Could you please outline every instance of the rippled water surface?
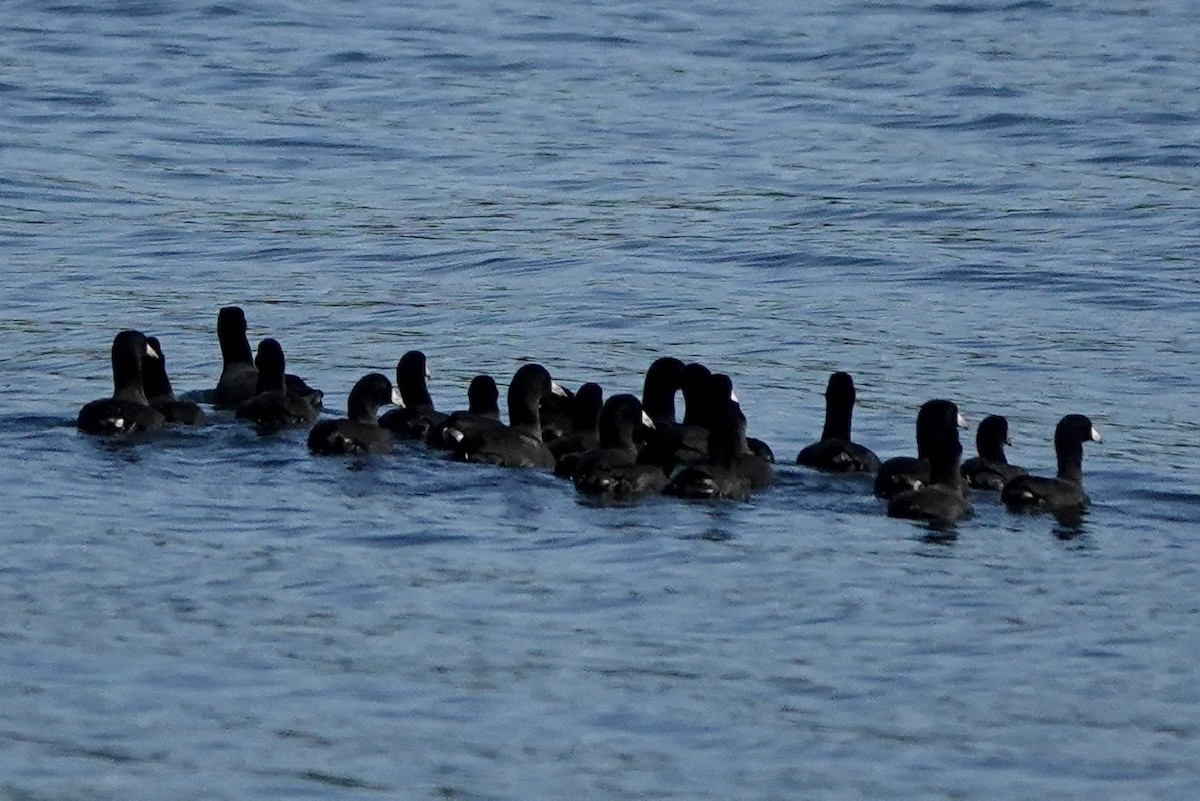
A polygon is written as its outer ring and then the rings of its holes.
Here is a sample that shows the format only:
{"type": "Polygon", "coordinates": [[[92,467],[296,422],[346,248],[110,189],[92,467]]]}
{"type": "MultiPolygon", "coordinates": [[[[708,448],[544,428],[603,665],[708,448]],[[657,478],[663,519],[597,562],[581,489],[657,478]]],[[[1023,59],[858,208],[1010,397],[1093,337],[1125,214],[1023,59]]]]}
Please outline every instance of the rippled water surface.
{"type": "Polygon", "coordinates": [[[3,272],[0,441],[5,514],[0,562],[0,797],[17,799],[240,798],[1193,798],[1200,781],[1200,513],[1196,357],[1200,334],[1200,68],[1194,55],[1200,15],[1193,3],[975,3],[447,2],[310,4],[268,1],[201,6],[174,2],[10,3],[0,25],[0,268],[3,272]],[[232,302],[246,307],[253,339],[274,335],[336,413],[354,380],[417,347],[429,355],[436,404],[461,408],[468,378],[485,370],[505,381],[523,360],[538,359],[566,386],[596,379],[610,393],[639,390],[644,369],[658,354],[702,361],[733,376],[752,431],[779,454],[778,485],[744,504],[591,506],[551,475],[447,463],[416,447],[364,462],[309,457],[302,432],[263,439],[221,415],[209,427],[127,443],[96,441],[74,431],[77,408],[111,390],[107,349],[116,330],[132,326],[160,336],[178,390],[211,387],[219,371],[215,310],[232,302]],[[911,451],[914,409],[928,397],[953,397],[971,420],[1002,411],[1012,423],[1012,460],[1051,472],[1050,431],[1064,412],[1088,413],[1105,435],[1084,457],[1092,508],[1079,526],[1008,514],[985,495],[953,539],[884,516],[867,483],[807,474],[789,463],[820,432],[824,381],[832,369],[853,371],[859,385],[856,437],[886,457],[911,451]]]}

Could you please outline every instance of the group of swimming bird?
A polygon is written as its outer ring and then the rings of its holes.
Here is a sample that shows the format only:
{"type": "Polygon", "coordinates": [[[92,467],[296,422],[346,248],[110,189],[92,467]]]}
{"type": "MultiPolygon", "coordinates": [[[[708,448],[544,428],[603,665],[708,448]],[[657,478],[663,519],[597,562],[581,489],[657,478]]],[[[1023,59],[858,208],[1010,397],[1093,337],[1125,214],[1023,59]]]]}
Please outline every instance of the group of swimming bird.
{"type": "MultiPolygon", "coordinates": [[[[266,434],[289,428],[309,428],[308,446],[315,455],[388,453],[397,439],[419,440],[462,461],[547,469],[571,480],[580,493],[616,501],[663,493],[685,498],[744,498],[774,481],[773,454],[765,442],[747,436],[746,421],[728,376],[673,357],[658,358],[647,369],[641,398],[623,392],[604,399],[600,385],[585,382],[574,393],[564,390],[541,364],[524,364],[514,374],[507,391],[508,424],[501,421],[497,383],[488,375],[477,375],[469,384],[467,409],[448,413],[435,410],[427,385],[429,372],[423,352],[406,352],[396,365],[395,382],[378,371],[364,376],[350,389],[346,418],[320,419],[324,394],[286,371],[283,349],[275,338],[263,339],[252,353],[243,309],[231,306],[220,309],[216,327],[224,365],[217,386],[196,396],[215,409],[230,409],[266,434]],[[675,393],[683,394],[685,415],[676,421],[675,393]]],[[[987,416],[977,428],[977,456],[963,462],[959,431],[966,425],[954,402],[940,398],[923,403],[916,418],[916,455],[880,460],[872,451],[850,439],[856,391],[850,374],[836,371],[828,380],[822,438],[798,452],[797,464],[829,473],[874,474],[874,495],[887,500],[888,515],[950,526],[971,513],[968,488],[997,491],[1010,509],[1067,513],[1084,508],[1089,500],[1082,488],[1082,443],[1101,438],[1088,417],[1071,413],[1060,420],[1053,437],[1059,466],[1056,477],[1034,476],[1007,462],[1008,424],[1003,416],[987,416]]],[[[207,415],[197,402],[176,397],[170,382],[160,341],[136,330],[118,332],[111,347],[114,395],[85,404],[76,423],[83,433],[118,436],[157,430],[171,424],[202,425],[207,415]]]]}

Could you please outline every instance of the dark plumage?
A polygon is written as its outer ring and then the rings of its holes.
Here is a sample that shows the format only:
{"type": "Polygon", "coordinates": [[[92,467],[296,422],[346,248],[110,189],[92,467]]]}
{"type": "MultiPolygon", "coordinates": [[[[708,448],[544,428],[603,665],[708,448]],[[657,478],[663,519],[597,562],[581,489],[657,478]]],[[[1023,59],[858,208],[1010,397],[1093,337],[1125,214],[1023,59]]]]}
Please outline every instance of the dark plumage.
{"type": "Polygon", "coordinates": [[[447,416],[435,410],[427,385],[427,379],[430,375],[425,354],[420,351],[409,351],[402,356],[396,367],[396,386],[403,401],[403,407],[390,410],[379,418],[380,425],[393,431],[398,437],[406,439],[424,439],[432,426],[441,422],[447,416]]]}
{"type": "Polygon", "coordinates": [[[1018,511],[1070,512],[1084,508],[1090,502],[1082,487],[1082,474],[1083,442],[1088,441],[1101,442],[1101,436],[1087,416],[1076,414],[1070,414],[1063,417],[1057,425],[1054,437],[1058,466],[1057,476],[1053,478],[1029,475],[1015,477],[1005,484],[1001,492],[1001,500],[1011,509],[1018,511]]]}
{"type": "Polygon", "coordinates": [[[682,468],[671,479],[665,489],[667,493],[681,498],[704,499],[744,499],[754,491],[768,486],[775,479],[770,463],[751,452],[745,438],[745,418],[736,401],[729,399],[714,399],[709,411],[709,434],[706,458],[702,461],[682,468]]]}
{"type": "Polygon", "coordinates": [[[1010,444],[1007,419],[999,415],[989,415],[982,420],[977,428],[976,445],[978,456],[965,460],[961,466],[961,473],[970,487],[979,489],[1000,490],[1007,482],[1020,475],[1027,474],[1025,469],[1008,463],[1004,450],[1005,444],[1010,444]]]}
{"type": "Polygon", "coordinates": [[[244,312],[240,307],[228,306],[220,309],[218,315],[217,332],[223,363],[223,368],[212,398],[214,405],[222,407],[235,407],[254,396],[258,378],[258,371],[254,364],[252,351],[246,334],[247,326],[244,312]]]}
{"type": "Polygon", "coordinates": [[[933,411],[923,419],[920,437],[929,465],[929,482],[915,488],[896,494],[888,503],[887,512],[888,516],[926,521],[937,526],[950,526],[971,513],[971,507],[965,496],[962,477],[960,473],[961,445],[958,432],[960,416],[956,406],[948,401],[932,401],[925,405],[934,404],[933,411]]]}
{"type": "Polygon", "coordinates": [[[289,391],[285,378],[285,358],[282,348],[276,340],[268,338],[260,342],[255,362],[257,378],[255,395],[238,406],[236,412],[237,417],[252,421],[261,433],[270,433],[287,428],[304,427],[310,426],[317,419],[319,408],[313,404],[310,396],[300,396],[289,391]]]}
{"type": "Polygon", "coordinates": [[[889,499],[902,492],[917,488],[931,481],[928,457],[930,445],[935,442],[940,422],[949,416],[960,429],[967,425],[959,413],[956,405],[947,400],[933,400],[924,404],[918,412],[916,424],[917,457],[902,456],[890,458],[881,464],[874,481],[874,492],[877,497],[889,499]]]}
{"type": "MultiPolygon", "coordinates": [[[[717,373],[710,378],[710,392],[711,402],[715,404],[722,403],[726,398],[735,401],[740,414],[741,408],[734,390],[732,380],[727,374],[717,373]]],[[[747,436],[746,441],[751,452],[768,462],[774,463],[775,459],[772,449],[761,439],[747,436]]],[[[742,417],[743,423],[747,422],[743,413],[742,417]]]]}
{"type": "Polygon", "coordinates": [[[148,404],[143,381],[143,358],[156,358],[154,351],[149,348],[145,336],[139,331],[127,330],[116,334],[111,347],[111,364],[114,386],[112,397],[91,401],[83,406],[77,415],[77,428],[85,434],[120,435],[157,430],[166,423],[164,416],[148,404]]]}
{"type": "Polygon", "coordinates": [[[580,386],[571,400],[571,428],[553,440],[545,440],[545,427],[543,427],[543,437],[556,460],[556,473],[560,472],[557,465],[567,456],[580,453],[598,445],[599,439],[599,420],[604,402],[602,389],[598,384],[589,382],[580,386]]]}
{"type": "Polygon", "coordinates": [[[481,373],[473,378],[468,388],[468,409],[452,412],[439,422],[431,426],[426,436],[426,444],[430,447],[444,449],[452,449],[462,437],[468,436],[481,429],[494,427],[502,425],[498,404],[499,394],[497,385],[491,376],[481,373]],[[453,436],[449,435],[448,431],[453,432],[453,436]]]}
{"type": "Polygon", "coordinates": [[[310,431],[307,442],[310,450],[318,455],[349,455],[371,453],[388,453],[393,446],[394,436],[390,430],[380,426],[377,415],[379,407],[389,403],[402,403],[399,392],[394,390],[389,379],[381,373],[371,373],[358,380],[350,392],[347,404],[347,418],[324,420],[316,424],[310,431]]]}
{"type": "Polygon", "coordinates": [[[668,476],[679,466],[701,462],[706,458],[709,434],[708,421],[711,414],[710,385],[712,374],[703,364],[689,363],[680,371],[679,379],[685,405],[683,422],[675,424],[656,422],[656,429],[649,433],[638,458],[641,463],[658,465],[668,476]]]}
{"type": "Polygon", "coordinates": [[[152,336],[146,339],[149,349],[154,352],[154,356],[144,356],[142,360],[143,380],[146,395],[150,406],[162,413],[167,423],[179,423],[189,425],[198,425],[205,422],[205,416],[199,405],[191,401],[177,399],[174,392],[166,370],[165,358],[159,340],[152,336]]]}
{"type": "Polygon", "coordinates": [[[637,446],[633,435],[640,426],[653,428],[654,422],[643,411],[642,405],[633,395],[614,395],[606,401],[600,413],[600,436],[599,445],[572,458],[571,479],[579,493],[604,499],[623,500],[660,493],[666,487],[667,477],[655,464],[637,464],[637,446]]]}
{"type": "MultiPolygon", "coordinates": [[[[258,373],[247,337],[247,325],[244,311],[238,306],[227,306],[218,310],[217,333],[223,361],[223,369],[217,385],[210,395],[213,405],[224,408],[234,408],[257,394],[258,373]]],[[[311,406],[319,410],[323,404],[323,392],[311,387],[298,376],[287,374],[285,380],[291,394],[306,398],[311,406]]]]}
{"type": "Polygon", "coordinates": [[[615,500],[660,493],[667,483],[666,475],[656,466],[636,463],[638,449],[634,438],[636,430],[641,426],[652,428],[654,424],[636,397],[630,394],[618,394],[608,399],[603,406],[599,422],[599,439],[596,447],[575,455],[571,460],[570,475],[577,490],[584,495],[615,500]]]}
{"type": "Polygon", "coordinates": [[[548,371],[539,364],[526,364],[517,370],[510,384],[507,397],[509,418],[509,425],[480,429],[469,435],[452,428],[447,428],[447,435],[457,440],[454,452],[455,459],[511,467],[529,467],[552,469],[554,465],[554,456],[542,440],[540,421],[541,400],[551,394],[563,395],[564,391],[552,380],[548,371]]]}
{"type": "Polygon", "coordinates": [[[676,424],[675,395],[682,387],[682,378],[685,365],[680,359],[673,357],[662,357],[655,360],[647,370],[643,384],[642,403],[643,410],[657,428],[669,427],[676,424]]]}
{"type": "Polygon", "coordinates": [[[873,451],[851,440],[851,432],[853,409],[856,402],[856,391],[852,377],[847,372],[835,372],[829,377],[825,394],[826,407],[824,426],[820,440],[803,448],[799,453],[796,460],[797,464],[824,471],[842,473],[853,472],[877,473],[881,462],[873,451]]]}
{"type": "Polygon", "coordinates": [[[574,401],[574,393],[562,386],[559,392],[551,394],[543,398],[539,406],[539,416],[541,432],[541,436],[544,442],[548,443],[565,435],[573,429],[574,401]]]}

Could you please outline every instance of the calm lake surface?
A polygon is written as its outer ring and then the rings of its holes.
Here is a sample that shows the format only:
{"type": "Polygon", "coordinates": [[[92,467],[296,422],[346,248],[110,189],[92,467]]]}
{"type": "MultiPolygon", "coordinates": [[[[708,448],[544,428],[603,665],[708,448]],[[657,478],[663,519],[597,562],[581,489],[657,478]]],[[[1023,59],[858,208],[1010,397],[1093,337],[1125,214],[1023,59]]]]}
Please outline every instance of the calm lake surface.
{"type": "Polygon", "coordinates": [[[1200,8],[1189,2],[778,3],[648,2],[178,3],[8,3],[0,27],[1,474],[6,519],[0,537],[0,799],[592,799],[1194,798],[1200,779],[1200,513],[1196,354],[1200,339],[1200,8]],[[115,331],[132,326],[161,337],[177,390],[211,388],[220,370],[214,327],[218,306],[244,306],[252,339],[279,337],[293,370],[325,390],[327,414],[341,413],[351,383],[415,348],[428,353],[436,405],[461,409],[470,376],[491,371],[504,384],[523,360],[539,360],[567,387],[595,379],[610,393],[637,390],[652,358],[672,354],[733,375],[751,430],[778,453],[778,485],[747,503],[592,506],[551,475],[447,463],[416,446],[370,461],[311,458],[301,431],[262,439],[231,418],[133,443],[102,442],[74,431],[79,406],[112,390],[107,351],[115,331]],[[842,368],[860,384],[855,436],[884,457],[912,452],[914,410],[927,398],[952,397],[973,423],[994,412],[1010,418],[1013,462],[1053,472],[1052,428],[1065,412],[1088,413],[1105,438],[1086,447],[1084,470],[1093,505],[1079,526],[1010,514],[984,493],[953,539],[886,517],[868,482],[818,476],[790,464],[821,429],[825,379],[842,368]]]}

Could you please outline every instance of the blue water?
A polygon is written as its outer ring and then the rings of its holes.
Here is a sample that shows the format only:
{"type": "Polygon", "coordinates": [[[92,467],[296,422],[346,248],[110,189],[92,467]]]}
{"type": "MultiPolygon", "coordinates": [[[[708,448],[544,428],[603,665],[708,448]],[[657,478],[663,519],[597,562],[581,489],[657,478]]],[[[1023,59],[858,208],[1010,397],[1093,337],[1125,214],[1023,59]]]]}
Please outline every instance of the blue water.
{"type": "Polygon", "coordinates": [[[0,474],[6,518],[0,543],[0,796],[14,799],[1193,798],[1200,781],[1200,513],[1196,357],[1200,334],[1200,66],[1194,56],[1200,13],[1192,3],[894,2],[819,4],[452,2],[310,4],[266,1],[198,6],[172,2],[8,3],[0,27],[0,336],[0,474]],[[523,360],[538,359],[566,386],[596,379],[608,393],[636,390],[651,359],[670,353],[732,374],[751,430],[780,454],[778,485],[744,504],[693,505],[662,499],[619,508],[593,507],[549,475],[446,463],[415,447],[369,462],[310,458],[301,431],[262,440],[231,419],[134,443],[97,442],[72,428],[79,406],[110,391],[108,348],[115,331],[132,326],[160,336],[177,390],[210,388],[219,372],[215,311],[229,302],[246,307],[252,340],[274,335],[336,413],[354,380],[417,347],[429,355],[436,404],[459,409],[469,377],[484,370],[506,380],[523,360]],[[952,397],[972,422],[997,411],[1010,417],[1013,461],[1051,472],[1050,431],[1064,412],[1088,413],[1106,439],[1086,446],[1085,478],[1094,503],[1080,527],[1009,514],[984,495],[952,541],[886,516],[865,482],[812,475],[788,464],[820,431],[824,382],[831,369],[851,370],[860,386],[855,437],[885,456],[911,452],[914,409],[928,397],[952,397]]]}

